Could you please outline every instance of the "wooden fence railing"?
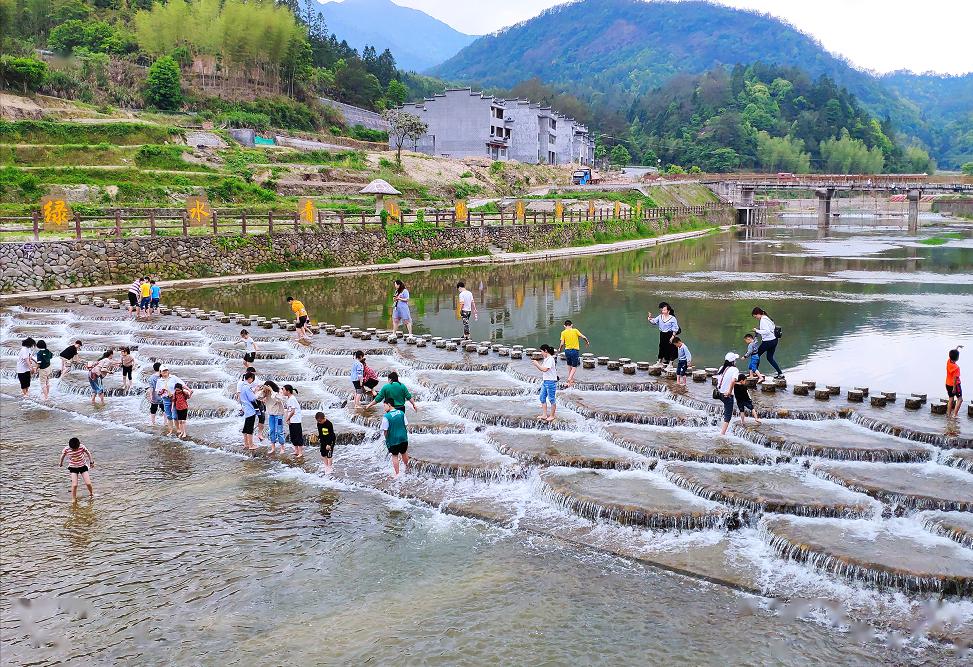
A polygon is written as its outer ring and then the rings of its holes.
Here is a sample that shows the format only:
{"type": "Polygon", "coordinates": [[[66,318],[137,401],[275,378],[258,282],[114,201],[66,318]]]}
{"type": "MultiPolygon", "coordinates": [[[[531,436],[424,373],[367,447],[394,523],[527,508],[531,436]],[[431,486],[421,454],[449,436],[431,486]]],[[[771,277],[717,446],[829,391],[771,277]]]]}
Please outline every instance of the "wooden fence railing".
{"type": "Polygon", "coordinates": [[[163,236],[241,235],[325,231],[329,233],[369,230],[380,230],[390,227],[422,224],[436,228],[502,227],[559,224],[575,224],[613,220],[631,221],[637,219],[654,220],[704,214],[726,207],[721,202],[696,206],[653,208],[640,211],[628,208],[616,212],[613,207],[599,207],[592,210],[564,210],[559,217],[548,211],[526,211],[522,219],[514,211],[496,213],[468,212],[465,219],[458,219],[454,210],[419,211],[402,214],[400,220],[373,214],[353,214],[318,211],[315,219],[309,223],[296,212],[265,212],[257,213],[228,209],[211,209],[211,216],[202,224],[194,224],[187,212],[173,209],[118,209],[108,214],[83,216],[74,212],[63,225],[47,225],[39,211],[29,216],[0,217],[0,241],[22,241],[31,239],[35,242],[69,240],[120,238],[141,238],[163,236]]]}

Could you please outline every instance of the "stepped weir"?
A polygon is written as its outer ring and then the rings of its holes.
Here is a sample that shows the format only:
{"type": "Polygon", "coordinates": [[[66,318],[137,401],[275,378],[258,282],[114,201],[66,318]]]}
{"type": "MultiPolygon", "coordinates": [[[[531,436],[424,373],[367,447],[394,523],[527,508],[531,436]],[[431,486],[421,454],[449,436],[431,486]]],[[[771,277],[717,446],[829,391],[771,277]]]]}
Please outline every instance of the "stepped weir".
{"type": "MultiPolygon", "coordinates": [[[[290,323],[276,318],[176,307],[148,320],[131,321],[114,300],[84,297],[37,306],[12,306],[0,312],[2,394],[19,395],[13,375],[20,337],[43,338],[55,353],[78,337],[86,344],[68,372],[52,381],[51,407],[149,432],[146,383],[153,361],[163,361],[196,392],[190,402],[189,439],[199,445],[242,453],[234,389],[241,372],[243,347],[233,344],[242,326],[251,330],[260,348],[254,363],[259,378],[291,383],[298,389],[308,446],[315,445],[314,411],[325,411],[339,435],[334,474],[343,481],[438,507],[444,511],[552,536],[744,590],[790,596],[785,582],[770,590],[761,573],[768,565],[740,561],[740,554],[765,549],[774,559],[802,569],[824,592],[836,578],[881,594],[973,597],[973,476],[971,469],[973,414],[949,422],[927,398],[807,381],[753,388],[755,407],[767,419],[760,425],[737,426],[720,437],[717,422],[722,406],[711,398],[713,369],[696,369],[688,386],[676,386],[673,372],[654,363],[586,357],[575,388],[560,391],[556,422],[538,421],[538,377],[530,363],[537,350],[495,341],[470,342],[427,335],[403,336],[384,330],[321,323],[307,346],[294,341],[290,323]],[[381,378],[394,369],[417,398],[419,413],[407,408],[414,466],[409,475],[392,481],[378,430],[381,414],[377,407],[354,407],[348,371],[356,350],[363,350],[381,378]],[[84,364],[98,358],[102,349],[137,346],[133,389],[122,391],[118,372],[104,381],[109,396],[106,407],[91,407],[84,364]]],[[[310,449],[305,462],[257,451],[253,458],[311,473],[317,469],[317,454],[310,449]]],[[[891,626],[902,619],[867,618],[891,626]]],[[[973,636],[971,626],[955,630],[973,636]]]]}

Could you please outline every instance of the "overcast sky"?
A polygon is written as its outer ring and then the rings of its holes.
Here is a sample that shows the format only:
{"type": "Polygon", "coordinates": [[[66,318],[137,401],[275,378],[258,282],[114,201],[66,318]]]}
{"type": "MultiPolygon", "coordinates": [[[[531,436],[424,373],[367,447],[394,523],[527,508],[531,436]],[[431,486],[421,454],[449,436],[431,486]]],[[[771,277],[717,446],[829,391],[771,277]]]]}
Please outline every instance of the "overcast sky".
{"type": "MultiPolygon", "coordinates": [[[[970,38],[973,31],[973,0],[721,0],[721,4],[766,12],[786,20],[803,31],[813,35],[829,50],[844,56],[857,66],[881,72],[905,69],[921,72],[964,73],[973,71],[973,45],[970,38]]],[[[398,4],[419,9],[466,33],[484,34],[531,17],[563,0],[392,0],[398,4]]]]}

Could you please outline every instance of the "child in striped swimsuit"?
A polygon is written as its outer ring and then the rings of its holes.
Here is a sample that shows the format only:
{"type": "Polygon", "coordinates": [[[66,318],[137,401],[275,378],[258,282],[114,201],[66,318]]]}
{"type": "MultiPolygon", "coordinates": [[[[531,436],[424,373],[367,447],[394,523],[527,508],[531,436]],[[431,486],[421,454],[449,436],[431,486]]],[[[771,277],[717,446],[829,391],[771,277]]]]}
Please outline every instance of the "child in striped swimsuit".
{"type": "Polygon", "coordinates": [[[78,438],[72,436],[67,447],[62,450],[59,466],[63,466],[64,460],[68,458],[68,469],[71,475],[71,499],[77,501],[77,489],[79,476],[82,477],[89,492],[90,497],[94,498],[93,486],[89,473],[89,466],[92,470],[95,464],[90,450],[81,444],[78,438]]]}

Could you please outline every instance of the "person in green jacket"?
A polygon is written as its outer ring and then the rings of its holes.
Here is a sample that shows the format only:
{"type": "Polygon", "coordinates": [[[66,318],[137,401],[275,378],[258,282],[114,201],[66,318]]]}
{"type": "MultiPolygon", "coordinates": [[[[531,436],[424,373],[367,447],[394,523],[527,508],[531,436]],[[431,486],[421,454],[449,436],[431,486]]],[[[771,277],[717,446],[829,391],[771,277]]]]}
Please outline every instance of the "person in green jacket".
{"type": "Polygon", "coordinates": [[[417,413],[418,409],[411,393],[405,385],[399,381],[399,376],[397,372],[393,371],[388,374],[389,382],[385,384],[373,400],[373,405],[385,403],[391,401],[395,408],[404,412],[405,408],[405,403],[408,401],[417,413]]]}
{"type": "Polygon", "coordinates": [[[381,428],[385,438],[387,450],[390,454],[395,478],[399,477],[399,460],[401,459],[405,472],[408,472],[409,464],[409,458],[407,453],[408,445],[407,419],[403,410],[395,407],[391,399],[386,399],[384,404],[385,414],[382,420],[381,428]]]}

